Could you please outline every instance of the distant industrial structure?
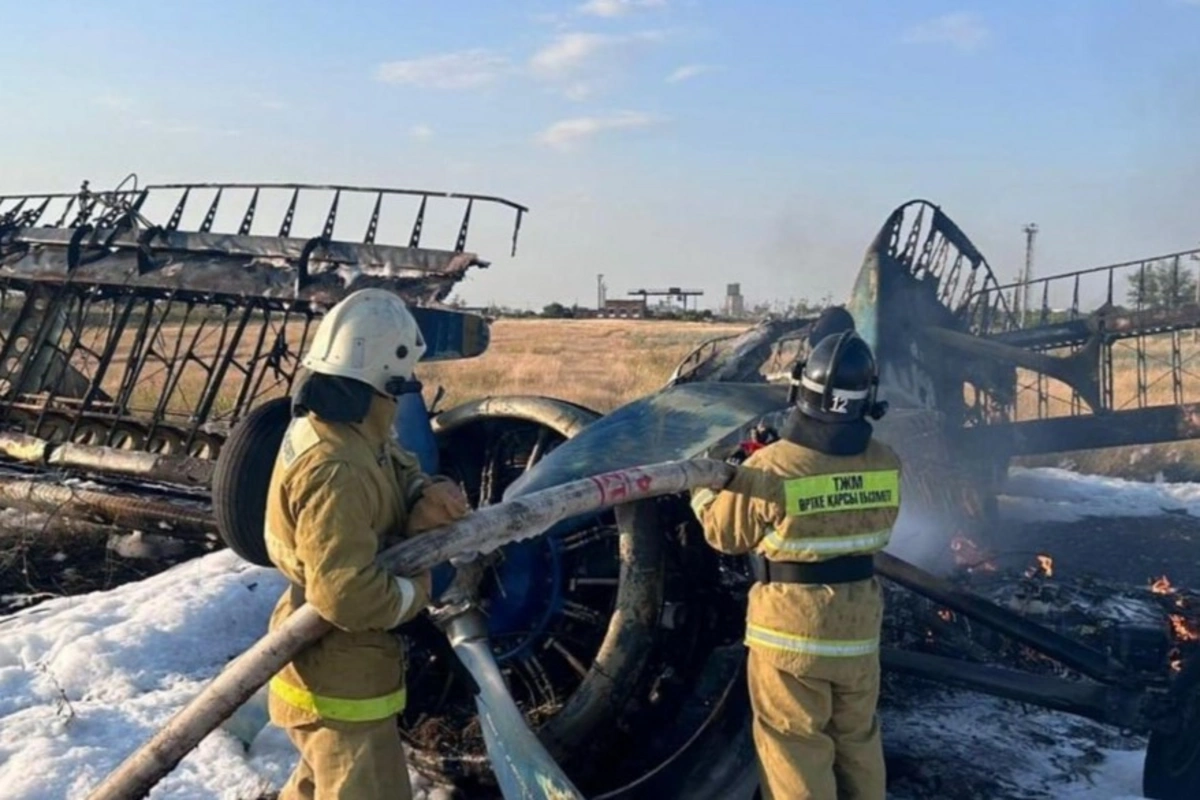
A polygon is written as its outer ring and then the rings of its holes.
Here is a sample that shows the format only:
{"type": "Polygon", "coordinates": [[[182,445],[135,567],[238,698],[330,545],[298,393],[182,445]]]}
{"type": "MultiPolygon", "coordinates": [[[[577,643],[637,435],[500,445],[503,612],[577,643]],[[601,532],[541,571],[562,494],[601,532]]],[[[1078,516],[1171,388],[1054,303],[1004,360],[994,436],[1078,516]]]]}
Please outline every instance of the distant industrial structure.
{"type": "Polygon", "coordinates": [[[722,312],[724,316],[731,318],[740,318],[745,315],[744,300],[740,290],[740,283],[732,283],[726,285],[726,292],[722,312]]]}
{"type": "MultiPolygon", "coordinates": [[[[682,311],[686,313],[689,309],[689,298],[698,298],[704,294],[703,290],[677,287],[670,287],[663,289],[634,289],[627,294],[641,299],[609,299],[607,295],[607,285],[602,274],[597,274],[596,279],[597,295],[595,312],[590,312],[578,308],[576,313],[582,316],[628,319],[653,317],[656,311],[674,312],[680,308],[670,301],[678,301],[682,311]],[[652,307],[649,302],[649,297],[662,298],[656,306],[652,307]]],[[[739,292],[736,302],[739,314],[744,306],[739,292]]],[[[692,300],[690,310],[697,311],[698,300],[692,300]]],[[[738,289],[738,284],[730,284],[731,288],[738,289]]]]}
{"type": "Polygon", "coordinates": [[[604,274],[597,274],[597,301],[595,313],[582,312],[587,316],[594,316],[600,318],[617,318],[621,319],[642,318],[648,315],[645,300],[611,300],[607,298],[607,285],[604,280],[604,274]]]}
{"type": "Polygon", "coordinates": [[[1030,286],[1032,281],[1034,248],[1034,241],[1039,229],[1036,223],[1030,223],[1022,228],[1026,238],[1025,264],[1021,277],[1021,294],[1017,303],[1017,313],[1023,322],[1029,314],[1030,300],[1030,286]]]}
{"type": "Polygon", "coordinates": [[[629,295],[641,295],[643,305],[646,305],[647,298],[651,296],[662,297],[666,300],[675,299],[681,300],[683,312],[688,310],[688,298],[703,296],[703,290],[693,289],[683,289],[679,287],[671,287],[666,289],[638,289],[628,292],[629,295]]]}
{"type": "Polygon", "coordinates": [[[601,308],[597,310],[596,316],[600,318],[613,318],[626,319],[643,318],[648,316],[648,310],[644,300],[637,300],[605,299],[601,308]]]}

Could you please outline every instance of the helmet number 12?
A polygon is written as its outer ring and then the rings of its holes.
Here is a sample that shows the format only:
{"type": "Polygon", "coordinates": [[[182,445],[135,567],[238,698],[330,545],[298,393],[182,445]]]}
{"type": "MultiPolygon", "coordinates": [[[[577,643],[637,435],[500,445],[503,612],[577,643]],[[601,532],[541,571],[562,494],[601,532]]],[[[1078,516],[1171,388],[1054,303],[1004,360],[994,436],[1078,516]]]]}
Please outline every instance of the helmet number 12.
{"type": "Polygon", "coordinates": [[[845,396],[835,395],[831,397],[831,406],[830,410],[835,413],[844,414],[848,413],[848,404],[845,396]]]}

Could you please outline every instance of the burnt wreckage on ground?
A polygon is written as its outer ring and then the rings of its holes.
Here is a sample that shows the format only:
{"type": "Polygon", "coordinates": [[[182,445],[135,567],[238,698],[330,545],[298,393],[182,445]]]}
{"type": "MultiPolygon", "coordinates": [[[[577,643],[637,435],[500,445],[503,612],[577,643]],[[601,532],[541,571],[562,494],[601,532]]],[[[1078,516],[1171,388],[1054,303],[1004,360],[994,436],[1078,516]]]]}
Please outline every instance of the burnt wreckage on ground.
{"type": "MultiPolygon", "coordinates": [[[[514,213],[513,246],[525,208],[502,198],[374,188],[284,185],[167,185],[94,192],[0,197],[0,505],[52,515],[47,524],[101,531],[136,530],[229,544],[243,558],[266,565],[261,533],[266,480],[288,416],[288,393],[317,318],[349,291],[367,286],[389,287],[410,302],[430,346],[426,360],[471,358],[489,346],[486,320],[440,305],[470,267],[487,265],[465,247],[473,213],[502,206],[514,213]],[[442,202],[460,204],[452,250],[423,246],[426,212],[442,202]]],[[[1200,308],[1173,293],[1153,304],[1146,286],[1182,285],[1188,253],[1040,279],[1041,307],[1014,312],[1009,301],[1021,287],[1001,286],[976,248],[937,207],[917,200],[895,210],[871,245],[847,306],[878,357],[888,413],[876,430],[904,459],[905,514],[937,522],[947,541],[977,531],[988,517],[1011,456],[1200,437],[1200,419],[1181,332],[1200,328],[1200,308]],[[1139,288],[1133,308],[1118,299],[1126,283],[1139,288]]],[[[755,780],[742,671],[746,566],[707,549],[684,496],[624,505],[593,518],[569,520],[542,537],[501,549],[477,589],[495,652],[515,699],[547,747],[588,797],[735,797],[755,780]]],[[[453,475],[477,507],[589,475],[657,461],[731,453],[759,422],[779,423],[788,391],[779,380],[812,320],[781,319],[707,343],[685,358],[662,390],[603,415],[561,399],[527,396],[486,397],[433,413],[418,394],[405,399],[395,430],[427,470],[453,475]]],[[[1067,668],[1073,679],[925,652],[893,634],[882,657],[888,669],[1048,707],[1150,734],[1145,790],[1153,798],[1195,797],[1200,784],[1200,664],[1184,661],[1181,671],[1131,658],[1129,648],[1084,643],[886,553],[877,564],[892,594],[901,591],[1067,668]]],[[[409,705],[401,722],[417,768],[472,786],[489,784],[490,771],[475,713],[444,635],[421,622],[413,626],[409,705]]],[[[444,588],[452,570],[444,566],[434,578],[444,588]]]]}

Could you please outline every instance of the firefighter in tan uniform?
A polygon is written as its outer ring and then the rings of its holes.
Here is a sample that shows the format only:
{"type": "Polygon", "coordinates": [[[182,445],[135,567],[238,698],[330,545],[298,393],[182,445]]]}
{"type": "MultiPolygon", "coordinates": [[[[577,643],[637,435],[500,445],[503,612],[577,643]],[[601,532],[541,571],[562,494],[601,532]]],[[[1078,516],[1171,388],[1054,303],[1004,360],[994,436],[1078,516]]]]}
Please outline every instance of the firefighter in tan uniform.
{"type": "Polygon", "coordinates": [[[418,615],[431,600],[428,573],[412,580],[390,574],[375,563],[376,553],[407,535],[446,524],[465,515],[470,508],[455,483],[423,475],[415,458],[395,444],[391,432],[399,394],[420,389],[411,374],[426,347],[415,321],[399,297],[382,289],[365,289],[347,296],[322,319],[303,365],[307,374],[293,394],[293,417],[280,448],[268,493],[265,537],[270,558],[292,585],[278,601],[269,626],[273,630],[306,600],[335,628],[279,672],[269,683],[270,721],[284,729],[301,754],[299,763],[281,792],[280,800],[411,799],[412,792],[396,719],[405,706],[405,656],[394,629],[418,615]]]}
{"type": "Polygon", "coordinates": [[[885,770],[876,708],[880,685],[879,641],[883,606],[880,586],[873,575],[873,554],[886,546],[899,511],[900,462],[889,448],[873,439],[869,418],[880,419],[887,405],[876,402],[877,376],[870,347],[850,329],[824,338],[793,372],[792,411],[778,441],[755,451],[739,468],[733,481],[717,494],[705,488],[693,492],[693,505],[711,547],[728,554],[749,553],[755,582],[749,593],[745,642],[749,650],[747,669],[762,797],[766,800],[884,800],[885,770]]]}

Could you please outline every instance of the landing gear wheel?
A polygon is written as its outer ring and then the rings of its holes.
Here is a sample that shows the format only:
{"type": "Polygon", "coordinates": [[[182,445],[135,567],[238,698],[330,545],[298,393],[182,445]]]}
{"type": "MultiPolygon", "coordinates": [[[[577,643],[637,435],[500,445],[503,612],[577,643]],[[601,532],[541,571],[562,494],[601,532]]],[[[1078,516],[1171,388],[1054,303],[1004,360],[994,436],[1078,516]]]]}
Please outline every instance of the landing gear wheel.
{"type": "MultiPolygon", "coordinates": [[[[581,681],[605,635],[619,584],[618,530],[609,513],[564,536],[546,536],[509,545],[485,558],[486,571],[480,594],[488,622],[491,648],[515,699],[535,728],[564,706],[581,681]]],[[[541,397],[497,397],[471,402],[440,413],[432,423],[440,451],[440,472],[460,484],[474,509],[501,502],[506,489],[548,453],[600,416],[593,411],[562,401],[541,397]]],[[[493,780],[472,702],[444,635],[422,619],[406,631],[410,640],[408,691],[410,702],[402,719],[402,735],[412,749],[412,766],[439,779],[454,778],[473,788],[493,780]]],[[[440,579],[434,570],[435,593],[440,579]]]]}
{"type": "Polygon", "coordinates": [[[263,403],[236,424],[221,449],[214,468],[211,493],[214,515],[222,541],[240,557],[258,566],[274,566],[268,557],[263,535],[265,519],[265,502],[275,459],[290,419],[290,397],[281,397],[263,403]]]}
{"type": "Polygon", "coordinates": [[[1200,796],[1200,661],[1192,660],[1177,677],[1171,691],[1175,708],[1179,710],[1175,730],[1151,732],[1144,763],[1143,782],[1143,794],[1152,800],[1194,800],[1200,796]]]}

